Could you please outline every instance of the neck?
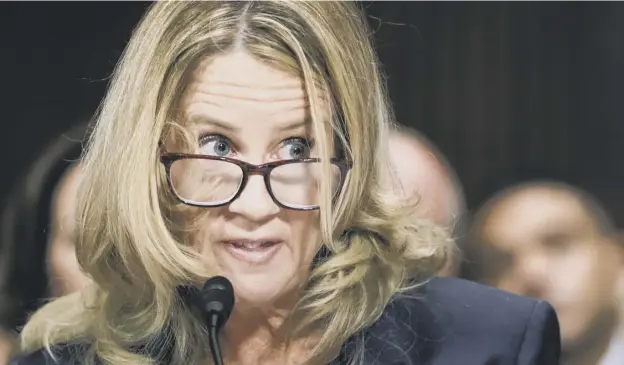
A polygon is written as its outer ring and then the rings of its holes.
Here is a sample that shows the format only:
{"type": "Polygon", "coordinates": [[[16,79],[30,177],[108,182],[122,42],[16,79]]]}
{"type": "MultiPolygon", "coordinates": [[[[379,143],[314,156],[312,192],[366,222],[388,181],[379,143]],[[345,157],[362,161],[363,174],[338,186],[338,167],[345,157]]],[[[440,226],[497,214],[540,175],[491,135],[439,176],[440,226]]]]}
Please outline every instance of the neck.
{"type": "Polygon", "coordinates": [[[562,365],[598,365],[601,359],[607,351],[615,330],[618,326],[619,321],[616,310],[611,310],[604,313],[596,319],[587,332],[583,335],[581,339],[572,344],[564,344],[562,351],[562,365]]]}
{"type": "Polygon", "coordinates": [[[225,327],[222,334],[222,351],[224,355],[224,362],[228,364],[254,365],[259,364],[300,364],[306,353],[305,349],[307,340],[303,339],[294,340],[284,333],[284,323],[292,311],[293,305],[283,305],[270,309],[254,307],[240,303],[232,314],[225,327]]]}

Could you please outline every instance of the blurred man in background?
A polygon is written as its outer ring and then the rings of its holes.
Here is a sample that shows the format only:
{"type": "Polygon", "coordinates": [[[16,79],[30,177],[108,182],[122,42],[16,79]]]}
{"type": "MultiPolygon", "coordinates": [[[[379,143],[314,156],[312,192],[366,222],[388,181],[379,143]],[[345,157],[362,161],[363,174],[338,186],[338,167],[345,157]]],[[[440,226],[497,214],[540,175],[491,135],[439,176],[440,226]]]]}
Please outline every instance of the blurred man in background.
{"type": "MultiPolygon", "coordinates": [[[[388,147],[393,170],[392,175],[393,182],[405,196],[419,199],[416,214],[420,217],[434,222],[449,229],[452,233],[454,238],[458,241],[463,235],[463,227],[465,211],[465,201],[462,187],[455,172],[438,148],[422,134],[415,130],[404,127],[391,131],[388,147]]],[[[461,257],[461,253],[457,252],[450,264],[439,274],[444,275],[456,275],[461,257]]]]}
{"type": "Polygon", "coordinates": [[[547,300],[555,307],[560,321],[563,351],[562,365],[624,365],[624,334],[621,317],[622,307],[620,302],[624,277],[624,250],[610,216],[596,199],[585,192],[573,187],[557,182],[534,182],[518,185],[500,193],[486,203],[475,215],[470,243],[467,249],[468,278],[516,293],[547,300]]]}

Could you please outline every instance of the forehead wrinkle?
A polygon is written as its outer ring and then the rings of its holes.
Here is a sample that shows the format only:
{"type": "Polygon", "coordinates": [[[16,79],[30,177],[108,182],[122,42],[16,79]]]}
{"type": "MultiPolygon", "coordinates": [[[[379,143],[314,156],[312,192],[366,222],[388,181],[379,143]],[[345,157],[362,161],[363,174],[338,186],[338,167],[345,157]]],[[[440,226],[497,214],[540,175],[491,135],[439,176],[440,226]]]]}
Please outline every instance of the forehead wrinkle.
{"type": "Polygon", "coordinates": [[[234,86],[221,84],[221,83],[210,82],[199,85],[195,91],[196,94],[215,95],[237,99],[259,101],[273,102],[297,100],[302,100],[306,101],[308,98],[306,92],[300,85],[297,87],[268,87],[261,85],[257,86],[247,85],[234,86]]]}
{"type": "Polygon", "coordinates": [[[214,59],[205,60],[200,66],[193,71],[191,82],[205,85],[208,79],[210,85],[217,85],[224,88],[233,89],[260,88],[268,90],[283,89],[292,89],[303,90],[303,80],[298,76],[294,74],[276,69],[267,64],[244,57],[243,61],[239,66],[240,56],[226,56],[225,58],[221,57],[214,59]],[[255,71],[250,71],[250,67],[255,71]],[[225,69],[227,72],[221,72],[225,69]]]}
{"type": "Polygon", "coordinates": [[[263,72],[257,77],[245,77],[245,72],[234,74],[227,72],[223,74],[215,72],[222,67],[230,67],[232,64],[213,63],[206,60],[203,65],[195,70],[182,104],[182,112],[186,117],[195,116],[234,122],[240,118],[248,118],[250,113],[252,117],[256,111],[262,113],[259,117],[273,119],[274,115],[280,124],[276,129],[290,128],[287,124],[302,121],[309,121],[312,112],[311,105],[315,106],[323,114],[327,114],[327,109],[322,106],[327,104],[328,96],[316,82],[314,103],[308,96],[305,81],[295,75],[284,73],[278,70],[263,72]],[[230,120],[229,115],[234,119],[230,120]]]}
{"type": "Polygon", "coordinates": [[[262,88],[270,90],[279,89],[298,89],[303,90],[303,83],[301,79],[295,76],[283,77],[277,77],[271,82],[257,82],[257,80],[251,80],[243,82],[233,81],[222,78],[217,74],[197,74],[192,81],[200,83],[206,78],[210,78],[212,85],[218,85],[234,89],[239,88],[262,88]]]}
{"type": "MultiPolygon", "coordinates": [[[[202,108],[202,104],[214,106],[220,108],[230,108],[233,103],[255,104],[262,109],[274,110],[274,113],[297,112],[302,111],[308,117],[311,105],[308,98],[295,97],[278,99],[279,98],[267,98],[257,97],[257,91],[251,92],[247,96],[241,98],[241,94],[233,95],[227,95],[220,93],[201,92],[197,91],[185,98],[182,109],[189,115],[189,110],[198,110],[202,108]]],[[[323,106],[328,106],[326,95],[320,95],[317,99],[317,105],[324,109],[323,106]]],[[[199,114],[195,112],[191,114],[199,114]]]]}
{"type": "Polygon", "coordinates": [[[229,96],[217,94],[196,94],[191,98],[187,104],[187,108],[191,108],[198,104],[205,104],[227,109],[232,103],[243,104],[241,103],[247,104],[256,105],[262,109],[273,109],[279,112],[307,109],[309,105],[308,101],[304,99],[297,99],[271,100],[270,99],[260,100],[260,98],[243,98],[236,96],[229,96]]]}

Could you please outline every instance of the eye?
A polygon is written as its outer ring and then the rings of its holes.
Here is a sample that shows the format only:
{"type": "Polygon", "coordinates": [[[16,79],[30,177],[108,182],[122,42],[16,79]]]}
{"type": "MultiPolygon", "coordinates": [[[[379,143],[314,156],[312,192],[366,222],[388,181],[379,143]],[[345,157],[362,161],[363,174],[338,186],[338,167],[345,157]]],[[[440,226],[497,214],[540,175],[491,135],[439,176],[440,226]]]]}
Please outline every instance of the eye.
{"type": "Polygon", "coordinates": [[[226,137],[222,135],[216,134],[212,134],[210,135],[206,135],[200,138],[200,145],[202,154],[211,155],[222,157],[226,157],[233,152],[232,142],[226,137]]]}
{"type": "Polygon", "coordinates": [[[574,240],[574,239],[565,235],[561,234],[553,235],[544,238],[543,242],[544,246],[554,252],[562,252],[566,250],[570,247],[574,240]]]}
{"type": "Polygon", "coordinates": [[[292,137],[283,141],[281,146],[279,155],[279,159],[299,159],[306,158],[310,157],[310,152],[314,145],[314,141],[313,140],[300,137],[292,137]]]}

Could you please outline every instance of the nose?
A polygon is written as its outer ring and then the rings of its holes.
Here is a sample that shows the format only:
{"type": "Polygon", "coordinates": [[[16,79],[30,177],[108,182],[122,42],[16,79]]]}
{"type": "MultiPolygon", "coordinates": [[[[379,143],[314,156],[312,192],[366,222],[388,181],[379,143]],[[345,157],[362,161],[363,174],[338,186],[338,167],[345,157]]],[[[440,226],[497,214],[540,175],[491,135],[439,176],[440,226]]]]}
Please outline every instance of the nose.
{"type": "Polygon", "coordinates": [[[524,283],[524,294],[534,297],[541,298],[544,293],[545,288],[548,286],[550,278],[550,270],[547,259],[545,255],[533,254],[524,258],[520,263],[520,269],[517,275],[518,275],[524,283]]]}
{"type": "Polygon", "coordinates": [[[242,216],[253,222],[260,222],[265,221],[273,217],[279,213],[280,209],[268,193],[263,177],[258,175],[251,175],[238,198],[233,201],[229,206],[229,212],[242,216]]]}

